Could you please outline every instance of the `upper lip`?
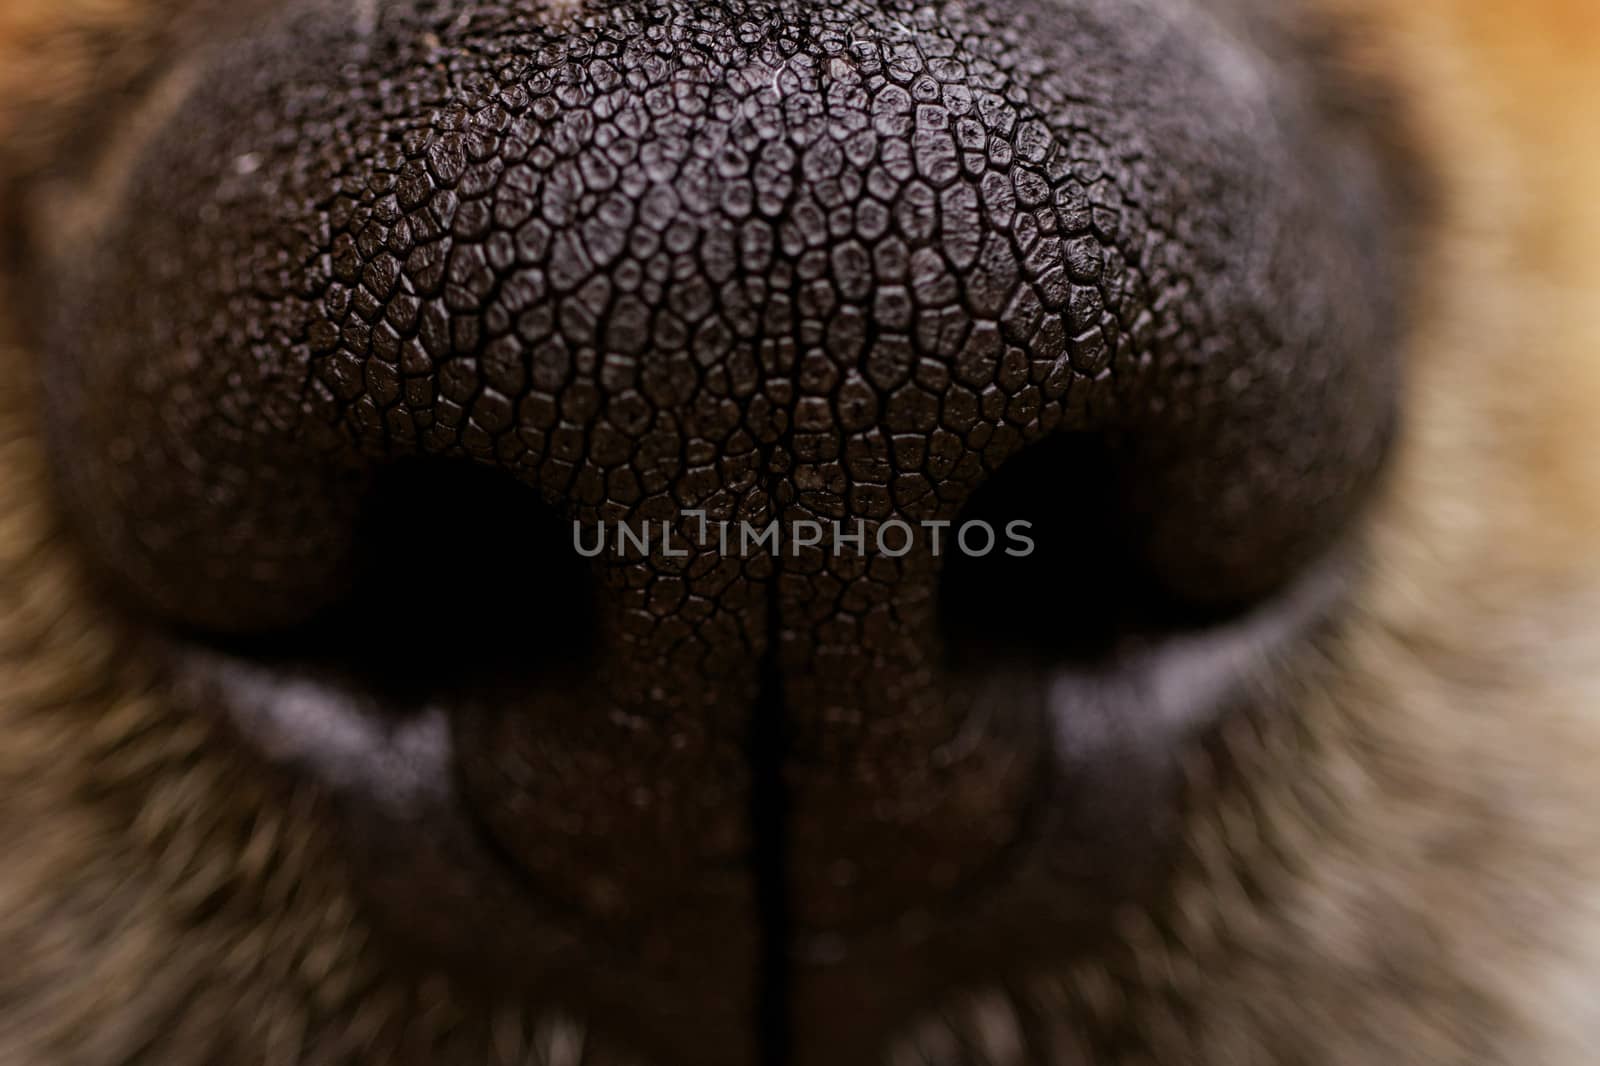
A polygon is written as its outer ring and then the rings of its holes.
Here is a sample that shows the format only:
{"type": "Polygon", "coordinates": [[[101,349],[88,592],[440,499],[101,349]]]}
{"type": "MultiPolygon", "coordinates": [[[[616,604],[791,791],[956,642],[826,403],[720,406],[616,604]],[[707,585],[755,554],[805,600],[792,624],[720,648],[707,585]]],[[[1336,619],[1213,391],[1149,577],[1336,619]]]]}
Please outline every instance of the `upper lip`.
{"type": "MultiPolygon", "coordinates": [[[[583,1001],[617,996],[616,984],[656,987],[667,973],[689,964],[706,985],[691,993],[670,984],[657,989],[663,1029],[641,1038],[673,1040],[683,1017],[710,1010],[699,1023],[739,1027],[741,1012],[756,1010],[749,973],[766,971],[754,911],[726,914],[721,944],[709,944],[657,972],[620,931],[590,928],[538,896],[540,887],[516,876],[471,829],[456,792],[448,705],[431,701],[398,716],[359,681],[328,667],[272,665],[194,645],[175,646],[182,675],[209,691],[253,750],[325,788],[346,821],[340,832],[368,834],[358,848],[394,855],[395,849],[444,848],[465,878],[496,878],[500,887],[484,893],[482,907],[502,936],[489,945],[445,944],[447,950],[485,959],[497,973],[520,960],[533,987],[551,994],[540,967],[565,975],[559,993],[583,1001]],[[494,910],[498,898],[520,900],[533,935],[523,935],[494,910]],[[586,970],[605,973],[590,989],[574,974],[586,970]],[[755,967],[750,972],[717,974],[721,965],[755,967]],[[398,835],[386,845],[374,839],[387,831],[398,835]]],[[[1169,765],[1186,738],[1204,729],[1214,714],[1237,705],[1280,657],[1326,618],[1351,578],[1349,557],[1332,557],[1267,604],[1226,624],[1165,639],[1096,666],[1057,668],[1033,679],[1057,731],[1053,741],[1059,788],[1103,789],[1103,801],[1123,805],[1126,822],[1113,822],[1111,850],[1084,852],[1107,863],[1145,863],[1142,805],[1173,785],[1167,778],[1137,768],[1169,765]],[[1124,715],[1138,706],[1140,728],[1130,728],[1124,715]]],[[[1083,900],[1063,878],[1062,832],[1084,847],[1071,809],[1047,788],[1026,841],[993,883],[948,914],[920,912],[881,930],[844,937],[792,928],[783,933],[784,985],[795,1009],[860,1013],[854,1024],[875,1033],[943,985],[984,975],[935,972],[945,958],[997,969],[1046,963],[1083,947],[1082,933],[1049,932],[1052,921],[1095,927],[1104,917],[1063,913],[1083,900]]],[[[423,912],[440,905],[418,881],[410,904],[423,912]]],[[[688,945],[666,932],[662,950],[681,954],[688,945]]],[[[1127,870],[1087,871],[1114,880],[1127,870]]]]}

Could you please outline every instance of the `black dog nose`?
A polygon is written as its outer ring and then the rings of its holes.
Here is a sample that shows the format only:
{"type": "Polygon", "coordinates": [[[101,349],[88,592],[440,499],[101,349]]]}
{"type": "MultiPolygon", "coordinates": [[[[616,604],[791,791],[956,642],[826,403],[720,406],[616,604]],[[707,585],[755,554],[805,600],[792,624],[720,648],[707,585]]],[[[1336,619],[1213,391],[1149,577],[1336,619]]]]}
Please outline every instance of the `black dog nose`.
{"type": "MultiPolygon", "coordinates": [[[[104,565],[159,613],[194,629],[245,632],[301,627],[364,588],[405,589],[363,623],[413,634],[452,628],[456,643],[412,642],[408,661],[537,619],[548,630],[584,602],[582,653],[540,677],[459,684],[451,710],[461,793],[497,850],[584,922],[664,925],[761,846],[762,810],[777,810],[784,920],[825,940],[921,913],[995,877],[1059,793],[1060,689],[1041,682],[995,697],[993,666],[1023,646],[1046,674],[1128,619],[1120,597],[1209,613],[1263,602],[1344,531],[1379,469],[1394,416],[1397,204],[1386,158],[1285,42],[1194,3],[1009,0],[968,4],[638,1],[543,13],[502,4],[391,3],[367,26],[344,5],[296,6],[219,40],[195,60],[195,87],[135,155],[116,206],[92,239],[49,266],[48,396],[62,480],[104,565]],[[489,498],[509,490],[576,539],[534,537],[489,498]],[[482,498],[439,486],[490,470],[482,498]]],[[[1079,840],[1141,839],[1138,789],[1127,808],[1079,840]]],[[[1113,715],[1140,733],[1141,696],[1113,715]]]]}
{"type": "Polygon", "coordinates": [[[1369,146],[1351,142],[1301,80],[1170,12],[1118,13],[1094,4],[982,6],[954,24],[915,32],[896,8],[795,5],[613,5],[557,29],[484,6],[444,29],[395,9],[376,38],[341,36],[317,10],[281,18],[307,34],[262,37],[243,66],[199,91],[135,169],[127,207],[94,255],[66,265],[76,284],[52,377],[100,534],[109,557],[149,600],[176,617],[226,629],[293,621],[339,586],[355,504],[370,467],[400,454],[456,455],[508,469],[564,506],[616,517],[654,505],[702,504],[727,482],[779,476],[844,515],[847,486],[902,498],[975,484],[1029,439],[1083,429],[1113,433],[1148,559],[1176,596],[1242,603],[1280,582],[1336,532],[1379,460],[1393,408],[1389,208],[1369,146]],[[821,441],[883,432],[874,477],[853,476],[821,441]]]}

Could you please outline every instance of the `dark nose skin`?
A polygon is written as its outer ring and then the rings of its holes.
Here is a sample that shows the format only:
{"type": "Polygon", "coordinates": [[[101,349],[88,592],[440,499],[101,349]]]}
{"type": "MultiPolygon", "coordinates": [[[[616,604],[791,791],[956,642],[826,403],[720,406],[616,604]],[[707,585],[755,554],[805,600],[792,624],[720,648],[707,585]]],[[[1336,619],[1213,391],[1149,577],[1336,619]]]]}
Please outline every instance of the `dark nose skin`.
{"type": "Polygon", "coordinates": [[[853,1061],[921,999],[969,978],[1089,951],[1116,906],[1157,891],[1181,805],[1172,770],[1179,744],[1223,710],[1240,650],[1304,619],[1311,585],[1379,473],[1395,410],[1398,204],[1388,162],[1262,13],[1172,0],[1060,0],[515,4],[296,5],[203,33],[181,63],[190,88],[137,146],[116,203],[88,240],[45,266],[48,408],[65,492],[103,569],[188,647],[263,634],[314,633],[320,665],[291,714],[284,664],[217,669],[200,688],[250,736],[323,784],[345,814],[353,862],[402,938],[532,987],[634,1013],[642,1044],[697,1040],[692,1062],[741,1062],[760,1038],[803,1060],[853,1061]],[[345,639],[365,647],[360,669],[338,662],[345,639]]]}

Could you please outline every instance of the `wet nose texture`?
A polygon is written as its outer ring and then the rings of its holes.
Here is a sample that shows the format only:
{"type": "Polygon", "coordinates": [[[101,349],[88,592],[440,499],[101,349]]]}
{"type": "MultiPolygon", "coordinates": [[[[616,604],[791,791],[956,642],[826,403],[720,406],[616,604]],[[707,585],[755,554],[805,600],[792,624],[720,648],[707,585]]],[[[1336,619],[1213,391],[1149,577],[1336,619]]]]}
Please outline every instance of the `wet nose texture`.
{"type": "MultiPolygon", "coordinates": [[[[1038,914],[999,924],[1062,952],[1137,891],[1171,813],[1150,759],[1093,736],[1136,736],[1145,754],[1167,742],[1140,691],[1079,697],[1049,679],[1168,630],[1266,602],[1340,535],[1379,470],[1395,412],[1398,203],[1386,158],[1294,43],[1236,3],[1099,0],[506,4],[292,4],[212,39],[185,62],[190,90],[131,151],[112,210],[41,269],[47,408],[63,488],[96,557],[143,605],[187,631],[312,645],[448,718],[449,800],[533,897],[627,950],[736,968],[765,928],[771,1031],[781,1027],[790,964],[827,967],[873,936],[911,945],[999,884],[1038,914]]],[[[946,979],[889,969],[862,988],[921,987],[946,979]]]]}

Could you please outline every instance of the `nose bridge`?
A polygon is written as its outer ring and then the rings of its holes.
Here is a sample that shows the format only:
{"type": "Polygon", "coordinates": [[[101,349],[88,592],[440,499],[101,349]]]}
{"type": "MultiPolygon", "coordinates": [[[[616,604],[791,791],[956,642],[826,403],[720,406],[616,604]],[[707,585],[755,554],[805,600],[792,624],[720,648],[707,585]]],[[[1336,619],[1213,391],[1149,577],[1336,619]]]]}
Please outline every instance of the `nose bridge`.
{"type": "MultiPolygon", "coordinates": [[[[657,671],[657,683],[627,682],[638,694],[680,700],[673,687],[713,663],[716,676],[743,674],[738,658],[764,652],[763,597],[775,595],[779,650],[798,736],[816,734],[820,753],[866,703],[887,707],[909,691],[937,692],[932,605],[937,566],[922,520],[952,521],[968,489],[1039,427],[1036,408],[1108,353],[1075,340],[1105,312],[1096,300],[1069,311],[1071,291],[1059,265],[1035,286],[1017,262],[1017,241],[1034,242],[1037,264],[1064,256],[1041,145],[1019,161],[1002,141],[1019,119],[998,91],[998,74],[950,44],[937,73],[884,10],[788,8],[783,21],[716,28],[717,16],[682,20],[707,62],[688,69],[632,56],[649,32],[614,41],[638,76],[601,86],[590,70],[574,82],[536,71],[528,91],[553,90],[566,107],[543,110],[536,96],[505,134],[528,139],[536,165],[512,163],[490,199],[494,220],[511,231],[506,254],[548,305],[533,305],[472,246],[455,250],[444,274],[463,307],[481,299],[530,346],[530,376],[550,392],[515,409],[527,475],[587,523],[584,537],[612,537],[599,564],[610,590],[605,625],[618,654],[608,685],[657,671]],[[875,543],[878,524],[898,519],[915,526],[909,551],[888,556],[875,543]],[[828,533],[821,553],[790,545],[798,524],[814,520],[828,533]],[[625,528],[657,541],[623,561],[613,551],[625,528]],[[738,544],[705,543],[705,522],[732,522],[738,544]],[[738,535],[779,522],[778,552],[738,535]],[[690,559],[669,557],[665,530],[690,559]],[[1030,360],[1019,345],[1044,337],[1030,360]]],[[[477,398],[454,416],[468,424],[496,391],[467,358],[458,371],[477,398]]],[[[1074,244],[1073,270],[1098,273],[1099,244],[1085,231],[1074,244]]],[[[418,159],[399,183],[435,178],[418,159]]],[[[594,40],[562,43],[579,60],[594,40]]],[[[480,184],[467,162],[456,185],[480,184]]]]}

